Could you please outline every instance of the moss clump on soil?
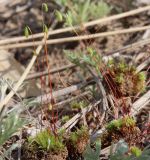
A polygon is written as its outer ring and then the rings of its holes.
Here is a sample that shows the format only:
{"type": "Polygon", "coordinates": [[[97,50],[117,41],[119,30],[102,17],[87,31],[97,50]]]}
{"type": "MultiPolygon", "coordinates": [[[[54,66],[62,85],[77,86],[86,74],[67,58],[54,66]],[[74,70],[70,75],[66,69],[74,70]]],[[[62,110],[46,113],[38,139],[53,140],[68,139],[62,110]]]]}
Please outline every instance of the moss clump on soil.
{"type": "Polygon", "coordinates": [[[128,65],[125,61],[116,62],[115,60],[112,60],[108,62],[108,68],[109,68],[111,72],[111,76],[118,87],[118,90],[121,92],[122,96],[133,96],[144,91],[146,86],[146,81],[145,83],[146,77],[146,76],[144,72],[137,72],[136,68],[133,66],[128,65]]]}
{"type": "Polygon", "coordinates": [[[67,158],[68,154],[67,148],[65,146],[63,142],[63,138],[62,134],[58,135],[54,135],[53,133],[48,130],[44,130],[40,132],[34,137],[30,137],[26,143],[23,150],[24,154],[23,158],[21,159],[31,159],[36,160],[40,159],[47,160],[65,160],[67,158]]]}
{"type": "Polygon", "coordinates": [[[126,116],[122,118],[119,118],[121,119],[111,121],[106,127],[106,132],[102,137],[102,144],[104,144],[104,146],[107,146],[111,144],[111,142],[116,142],[121,139],[124,139],[130,146],[133,145],[134,145],[140,142],[140,137],[141,133],[139,129],[136,125],[136,121],[131,117],[130,116],[126,116]]]}
{"type": "Polygon", "coordinates": [[[77,129],[76,131],[72,132],[71,132],[66,144],[67,146],[69,157],[72,159],[77,160],[82,157],[82,153],[84,152],[89,141],[89,135],[88,128],[86,127],[81,127],[81,129],[77,129]]]}
{"type": "Polygon", "coordinates": [[[130,116],[126,116],[120,119],[111,121],[107,126],[108,127],[106,127],[108,131],[119,130],[123,127],[134,127],[136,125],[136,121],[131,117],[130,116]]]}
{"type": "Polygon", "coordinates": [[[65,133],[60,131],[58,135],[54,135],[53,133],[48,130],[44,130],[40,132],[34,137],[29,137],[29,138],[25,143],[22,150],[23,153],[22,160],[28,159],[35,160],[65,160],[68,158],[74,159],[75,160],[80,158],[85,149],[87,145],[89,140],[89,136],[88,129],[85,127],[81,127],[81,129],[78,129],[70,134],[69,136],[64,136],[65,133]]]}
{"type": "Polygon", "coordinates": [[[88,130],[86,127],[82,127],[82,128],[77,130],[77,131],[71,133],[70,136],[70,140],[74,147],[77,149],[78,153],[83,153],[83,151],[84,151],[89,139],[89,135],[88,130]]]}

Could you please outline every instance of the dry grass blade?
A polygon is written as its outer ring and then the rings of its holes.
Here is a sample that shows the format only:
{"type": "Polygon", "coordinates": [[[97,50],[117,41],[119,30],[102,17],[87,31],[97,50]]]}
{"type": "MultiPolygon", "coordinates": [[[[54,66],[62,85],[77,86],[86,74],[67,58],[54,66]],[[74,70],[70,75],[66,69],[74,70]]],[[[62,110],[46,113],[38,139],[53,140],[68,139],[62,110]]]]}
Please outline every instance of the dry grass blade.
{"type": "MultiPolygon", "coordinates": [[[[138,27],[120,30],[114,31],[105,32],[101,33],[97,33],[88,35],[78,36],[63,38],[54,39],[50,40],[47,40],[47,44],[56,44],[70,42],[83,40],[92,39],[103,37],[111,36],[119,34],[123,34],[137,32],[143,31],[149,29],[150,29],[150,28],[149,24],[148,26],[138,27]]],[[[8,45],[0,46],[0,49],[5,49],[20,48],[29,47],[33,46],[44,45],[44,41],[36,41],[34,42],[28,42],[24,43],[12,44],[8,45]]]]}
{"type": "Polygon", "coordinates": [[[55,104],[54,106],[60,106],[60,108],[64,105],[76,100],[85,96],[86,96],[91,93],[90,91],[86,91],[74,97],[67,99],[63,101],[61,101],[55,104]]]}
{"type": "MultiPolygon", "coordinates": [[[[53,92],[53,98],[56,98],[67,95],[76,91],[88,85],[89,84],[93,84],[94,82],[95,81],[90,81],[88,82],[81,83],[74,85],[73,85],[69,87],[67,87],[63,89],[53,92]]],[[[36,98],[35,99],[34,101],[38,103],[42,102],[41,101],[41,98],[42,100],[43,105],[45,102],[46,104],[52,101],[51,100],[52,97],[48,94],[49,95],[42,95],[42,98],[41,97],[41,96],[40,96],[36,98]]]]}
{"type": "Polygon", "coordinates": [[[89,112],[90,112],[92,108],[98,105],[101,101],[100,99],[99,101],[95,102],[97,103],[91,104],[87,107],[82,110],[82,113],[79,113],[77,114],[73,117],[66,123],[60,128],[63,129],[69,130],[78,122],[80,118],[82,118],[84,112],[84,115],[89,112]]]}
{"type": "Polygon", "coordinates": [[[26,80],[30,80],[36,78],[40,78],[41,76],[45,76],[49,74],[53,74],[59,72],[61,72],[67,69],[70,69],[76,67],[76,65],[74,64],[71,64],[64,66],[60,68],[51,70],[50,72],[47,71],[35,73],[31,75],[28,75],[25,80],[28,81],[26,80]]]}
{"type": "MultiPolygon", "coordinates": [[[[81,89],[82,88],[86,87],[88,85],[96,83],[92,80],[87,82],[77,84],[67,87],[63,89],[57,90],[59,91],[54,91],[53,94],[53,98],[58,99],[62,96],[64,96],[74,92],[81,89]]],[[[50,94],[44,94],[46,95],[42,95],[30,100],[29,98],[27,101],[30,101],[31,105],[32,103],[39,104],[41,103],[41,99],[42,100],[42,104],[47,104],[51,102],[52,98],[50,94]]],[[[16,106],[18,107],[16,108],[19,108],[23,105],[20,103],[19,102],[16,106]]],[[[67,102],[71,100],[72,99],[68,100],[67,101],[67,102]]],[[[57,104],[58,103],[54,104],[57,105],[57,104]]],[[[60,103],[61,105],[61,102],[60,103]]]]}
{"type": "Polygon", "coordinates": [[[97,84],[100,91],[100,94],[102,95],[100,95],[102,99],[103,107],[103,112],[106,111],[107,107],[108,109],[108,103],[106,93],[103,85],[100,78],[99,77],[98,78],[96,74],[92,69],[92,68],[87,65],[88,66],[86,66],[93,77],[94,77],[95,81],[97,84]]]}
{"type": "MultiPolygon", "coordinates": [[[[143,7],[130,11],[126,12],[116,15],[100,19],[99,19],[85,23],[84,23],[81,28],[81,26],[77,26],[64,28],[51,31],[48,32],[48,36],[51,35],[53,35],[66,32],[71,31],[73,31],[75,29],[82,29],[84,26],[84,28],[92,26],[103,23],[108,22],[113,20],[117,20],[123,18],[144,12],[150,10],[150,5],[147,6],[143,7]]],[[[23,41],[28,40],[34,38],[44,37],[42,36],[45,34],[41,33],[37,33],[39,34],[34,34],[32,38],[32,36],[27,37],[29,38],[27,40],[26,37],[22,36],[20,37],[16,37],[3,40],[0,41],[0,45],[5,44],[11,43],[15,43],[19,41],[23,41]]]]}
{"type": "MultiPolygon", "coordinates": [[[[23,82],[24,80],[27,76],[35,61],[41,50],[43,45],[39,45],[36,50],[36,55],[33,55],[33,56],[30,62],[22,75],[19,80],[16,84],[11,92],[5,97],[3,101],[1,101],[0,106],[0,112],[2,110],[3,106],[7,104],[10,99],[12,98],[15,93],[16,91],[17,93],[17,91],[23,82]]],[[[45,36],[42,41],[44,42],[47,37],[45,36]]]]}
{"type": "Polygon", "coordinates": [[[146,105],[150,103],[150,91],[149,91],[146,93],[140,98],[135,102],[134,102],[132,107],[131,110],[131,115],[135,116],[136,115],[138,114],[140,110],[144,108],[146,105]]]}
{"type": "Polygon", "coordinates": [[[150,57],[147,59],[137,67],[137,72],[139,72],[144,68],[150,64],[150,57]]]}

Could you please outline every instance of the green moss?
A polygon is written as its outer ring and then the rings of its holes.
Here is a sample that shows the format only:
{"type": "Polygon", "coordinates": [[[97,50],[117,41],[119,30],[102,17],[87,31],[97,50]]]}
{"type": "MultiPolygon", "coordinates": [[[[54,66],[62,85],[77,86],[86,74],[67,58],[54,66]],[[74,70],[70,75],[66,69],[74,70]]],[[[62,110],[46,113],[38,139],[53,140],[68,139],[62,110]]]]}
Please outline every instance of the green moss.
{"type": "Polygon", "coordinates": [[[114,120],[109,123],[106,128],[110,131],[113,130],[117,130],[115,129],[119,130],[122,126],[122,120],[120,119],[116,120],[114,120]]]}
{"type": "Polygon", "coordinates": [[[43,150],[52,151],[58,151],[63,150],[65,146],[64,147],[62,135],[58,135],[58,137],[57,137],[52,133],[47,130],[45,130],[40,132],[34,137],[30,137],[28,142],[32,144],[29,146],[36,146],[41,149],[43,150]]]}
{"type": "Polygon", "coordinates": [[[118,83],[123,83],[124,81],[124,77],[122,73],[118,74],[115,78],[115,81],[118,83]]]}
{"type": "Polygon", "coordinates": [[[70,117],[66,115],[67,116],[63,116],[61,120],[63,122],[61,123],[66,123],[70,118],[70,117]]]}
{"type": "Polygon", "coordinates": [[[70,134],[70,138],[71,142],[75,145],[79,139],[80,138],[86,136],[84,137],[88,136],[88,131],[87,127],[83,126],[81,129],[77,129],[77,131],[73,132],[70,134]]]}
{"type": "Polygon", "coordinates": [[[141,156],[142,152],[138,147],[134,146],[130,148],[132,154],[137,157],[141,156]]]}
{"type": "Polygon", "coordinates": [[[131,127],[136,125],[136,121],[131,117],[129,116],[125,116],[122,120],[122,125],[127,127],[131,127]]]}
{"type": "Polygon", "coordinates": [[[145,81],[146,80],[146,76],[144,72],[140,72],[139,74],[138,72],[138,79],[141,81],[145,81]]]}
{"type": "Polygon", "coordinates": [[[114,65],[114,59],[109,59],[107,63],[108,67],[110,67],[114,65]]]}
{"type": "Polygon", "coordinates": [[[119,62],[114,61],[108,62],[112,65],[109,65],[109,67],[112,73],[114,81],[117,83],[118,87],[118,88],[121,92],[123,96],[133,96],[144,91],[146,87],[146,76],[144,72],[138,72],[138,74],[135,66],[131,66],[124,62],[126,61],[122,60],[119,62]]]}
{"type": "Polygon", "coordinates": [[[77,101],[73,101],[72,103],[71,101],[71,108],[74,109],[80,109],[80,105],[77,101]]]}
{"type": "Polygon", "coordinates": [[[97,1],[97,2],[90,0],[83,1],[83,0],[73,0],[69,3],[67,0],[66,3],[65,3],[68,8],[67,14],[63,13],[63,17],[64,17],[66,23],[65,24],[66,26],[79,25],[81,23],[89,21],[89,20],[103,17],[109,14],[111,10],[111,7],[106,3],[102,1],[97,1]],[[73,9],[68,9],[71,8],[72,8],[73,9]],[[71,4],[71,7],[70,6],[71,4]]]}
{"type": "Polygon", "coordinates": [[[136,67],[134,66],[130,66],[129,65],[128,70],[131,74],[135,75],[136,71],[136,67]]]}
{"type": "Polygon", "coordinates": [[[125,72],[128,68],[127,64],[122,60],[118,65],[118,68],[120,72],[125,72]]]}
{"type": "Polygon", "coordinates": [[[111,121],[107,126],[107,128],[106,126],[107,130],[111,131],[114,130],[119,130],[123,127],[131,127],[135,126],[136,122],[133,118],[129,116],[126,116],[120,119],[111,121]]]}
{"type": "Polygon", "coordinates": [[[78,101],[73,101],[71,104],[71,108],[74,109],[78,109],[85,108],[87,105],[88,104],[84,101],[76,102],[78,101]]]}

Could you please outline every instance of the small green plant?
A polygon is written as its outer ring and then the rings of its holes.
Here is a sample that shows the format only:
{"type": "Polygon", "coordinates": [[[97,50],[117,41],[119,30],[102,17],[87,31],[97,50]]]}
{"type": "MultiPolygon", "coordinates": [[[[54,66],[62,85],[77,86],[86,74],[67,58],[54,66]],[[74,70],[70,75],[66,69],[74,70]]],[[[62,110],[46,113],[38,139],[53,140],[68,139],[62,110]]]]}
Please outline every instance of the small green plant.
{"type": "Polygon", "coordinates": [[[70,136],[70,141],[72,145],[77,151],[79,153],[83,153],[83,152],[85,149],[88,143],[89,137],[89,135],[87,127],[83,126],[83,127],[80,128],[82,129],[77,129],[77,131],[71,133],[70,136]]]}
{"type": "Polygon", "coordinates": [[[64,149],[64,147],[62,135],[59,135],[57,138],[54,134],[47,130],[45,130],[40,132],[33,138],[31,137],[30,136],[29,141],[30,145],[35,145],[40,149],[50,151],[59,151],[64,149]]]}
{"type": "Polygon", "coordinates": [[[108,62],[108,65],[107,65],[112,74],[112,76],[114,80],[118,86],[119,91],[121,91],[122,95],[125,96],[132,96],[144,91],[146,87],[146,76],[144,72],[138,72],[137,74],[136,68],[133,66],[128,65],[124,60],[119,61],[121,62],[117,62],[114,60],[110,62],[108,62]],[[128,82],[127,80],[128,78],[128,82]]]}
{"type": "Polygon", "coordinates": [[[124,78],[123,73],[118,74],[115,78],[115,80],[117,83],[121,83],[120,84],[124,82],[124,78]]]}
{"type": "Polygon", "coordinates": [[[136,126],[136,121],[131,117],[127,115],[126,116],[116,120],[114,120],[108,123],[106,127],[106,131],[102,136],[102,144],[106,144],[106,146],[110,145],[112,142],[115,143],[121,139],[124,139],[129,145],[130,146],[137,144],[139,144],[141,141],[142,140],[138,138],[141,137],[141,133],[140,129],[136,126]],[[109,139],[110,141],[107,140],[109,139]]]}
{"type": "Polygon", "coordinates": [[[61,123],[66,123],[70,118],[70,117],[66,115],[67,116],[63,116],[61,120],[63,122],[61,123]]]}
{"type": "Polygon", "coordinates": [[[81,109],[79,102],[75,101],[72,101],[74,102],[71,102],[71,108],[74,109],[81,109]]]}
{"type": "Polygon", "coordinates": [[[62,158],[64,160],[66,159],[68,155],[68,151],[65,145],[64,138],[64,130],[59,130],[59,134],[58,132],[57,135],[56,135],[49,130],[47,129],[41,131],[34,137],[29,137],[27,142],[26,140],[24,147],[23,145],[23,152],[25,156],[25,158],[23,155],[23,158],[28,159],[32,159],[32,157],[34,157],[33,159],[37,159],[38,156],[39,158],[39,152],[40,154],[40,158],[44,160],[47,159],[55,160],[56,159],[60,159],[62,158]]]}
{"type": "Polygon", "coordinates": [[[121,72],[125,72],[128,68],[127,64],[122,60],[120,60],[122,61],[118,63],[118,70],[121,72]]]}
{"type": "Polygon", "coordinates": [[[121,160],[121,159],[125,160],[125,158],[124,158],[126,153],[128,152],[129,148],[127,143],[123,140],[123,139],[119,141],[116,146],[115,152],[113,152],[111,151],[114,146],[114,144],[111,145],[110,152],[110,160],[121,160]]]}
{"type": "MultiPolygon", "coordinates": [[[[114,145],[113,143],[110,148],[110,152],[109,159],[107,160],[149,160],[150,154],[150,149],[145,149],[142,151],[137,147],[134,146],[134,147],[129,148],[128,143],[126,143],[122,138],[115,146],[115,151],[113,151],[114,145]]],[[[101,159],[98,157],[100,157],[101,145],[100,141],[96,140],[94,150],[93,147],[92,149],[90,144],[87,145],[86,149],[83,154],[84,159],[87,160],[97,160],[101,159]]]]}
{"type": "Polygon", "coordinates": [[[135,156],[137,157],[141,156],[142,152],[141,149],[137,148],[139,147],[134,146],[130,148],[131,153],[135,156]]]}
{"type": "Polygon", "coordinates": [[[125,116],[122,120],[122,126],[129,127],[134,127],[136,125],[136,121],[131,117],[129,116],[125,116]]]}
{"type": "Polygon", "coordinates": [[[144,72],[140,72],[138,75],[138,79],[141,81],[145,81],[146,80],[146,76],[144,72]]]}
{"type": "Polygon", "coordinates": [[[114,130],[115,129],[119,130],[122,126],[122,120],[120,119],[116,120],[114,120],[109,123],[106,128],[109,130],[114,130]]]}
{"type": "Polygon", "coordinates": [[[68,1],[69,0],[54,0],[58,5],[62,6],[66,6],[68,1]]]}
{"type": "Polygon", "coordinates": [[[86,54],[81,51],[77,52],[79,53],[73,52],[65,51],[67,58],[73,63],[79,66],[84,69],[85,69],[85,66],[86,64],[89,65],[94,68],[96,72],[97,72],[99,76],[101,76],[100,71],[99,69],[101,64],[102,64],[102,59],[101,55],[97,53],[94,49],[88,47],[87,49],[87,53],[86,54]]]}
{"type": "Polygon", "coordinates": [[[129,116],[126,116],[120,119],[111,121],[107,126],[106,128],[110,131],[115,130],[119,130],[123,127],[134,127],[136,123],[136,122],[133,118],[129,116]]]}
{"type": "Polygon", "coordinates": [[[112,81],[113,80],[117,87],[118,92],[122,93],[121,94],[121,96],[133,96],[144,91],[146,87],[146,76],[144,72],[137,72],[136,68],[133,66],[128,65],[124,60],[121,60],[118,62],[113,59],[109,61],[108,62],[106,68],[102,70],[103,71],[104,70],[108,71],[102,76],[101,71],[100,69],[102,68],[101,66],[105,65],[100,54],[99,54],[94,50],[92,48],[88,48],[86,54],[80,51],[77,53],[73,52],[71,53],[67,51],[66,50],[66,54],[69,60],[73,63],[79,66],[85,70],[86,70],[85,64],[86,65],[88,65],[92,67],[100,78],[103,78],[104,76],[104,80],[108,85],[108,81],[106,81],[106,79],[111,78],[110,80],[112,81]],[[128,81],[126,80],[127,78],[128,80],[128,81]]]}
{"type": "Polygon", "coordinates": [[[108,4],[103,1],[99,1],[97,2],[90,0],[85,1],[83,0],[71,0],[73,1],[67,0],[60,0],[62,1],[57,0],[56,2],[61,5],[63,5],[66,9],[67,7],[67,13],[62,13],[58,11],[56,13],[56,18],[60,21],[64,20],[66,26],[70,26],[80,24],[84,22],[98,18],[104,17],[105,16],[109,14],[111,10],[111,8],[108,4]]]}
{"type": "MultiPolygon", "coordinates": [[[[14,104],[13,109],[11,109],[8,113],[7,107],[2,108],[2,110],[0,110],[0,147],[5,144],[8,139],[20,129],[26,124],[29,122],[25,119],[21,117],[21,113],[25,110],[24,107],[18,109],[14,104]]],[[[9,83],[8,80],[6,80],[2,78],[0,78],[0,97],[2,100],[4,96],[5,98],[6,92],[9,86],[8,83],[9,83]]],[[[25,106],[23,102],[22,104],[24,106],[25,106]]]]}
{"type": "Polygon", "coordinates": [[[146,149],[142,151],[138,147],[134,147],[136,146],[130,148],[130,150],[128,145],[124,140],[120,140],[117,144],[115,152],[110,154],[110,156],[109,160],[149,160],[150,154],[150,149],[146,149]]]}
{"type": "Polygon", "coordinates": [[[73,143],[76,143],[79,137],[80,139],[80,136],[89,134],[88,133],[88,131],[87,127],[83,126],[79,129],[76,130],[78,131],[72,132],[71,131],[70,138],[73,143]]]}
{"type": "Polygon", "coordinates": [[[85,108],[87,105],[88,104],[84,101],[76,102],[78,101],[74,101],[72,102],[71,103],[71,108],[74,109],[78,109],[85,108]]]}
{"type": "Polygon", "coordinates": [[[20,117],[20,113],[16,113],[18,112],[16,111],[13,112],[8,114],[7,117],[4,118],[4,116],[1,121],[0,119],[0,146],[2,146],[14,133],[18,131],[18,129],[19,129],[28,122],[26,120],[20,117]]]}
{"type": "Polygon", "coordinates": [[[100,153],[101,149],[101,142],[98,140],[97,140],[93,143],[95,143],[95,145],[93,149],[90,144],[88,144],[83,154],[84,160],[99,160],[100,153]]]}

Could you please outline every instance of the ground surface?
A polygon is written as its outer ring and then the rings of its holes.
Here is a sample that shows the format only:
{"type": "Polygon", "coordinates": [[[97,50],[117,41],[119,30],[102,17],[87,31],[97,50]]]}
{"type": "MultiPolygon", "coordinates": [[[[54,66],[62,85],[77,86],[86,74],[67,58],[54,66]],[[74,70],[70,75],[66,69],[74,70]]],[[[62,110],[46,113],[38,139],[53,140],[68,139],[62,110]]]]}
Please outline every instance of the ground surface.
{"type": "MultiPolygon", "coordinates": [[[[117,51],[115,50],[121,49],[125,46],[143,39],[150,37],[147,31],[117,35],[100,38],[93,40],[52,45],[48,45],[48,57],[50,68],[50,70],[60,68],[71,64],[64,53],[64,49],[78,52],[80,50],[84,51],[87,45],[91,46],[103,56],[111,55],[117,51]]],[[[31,26],[33,33],[37,33],[41,32],[41,22],[42,18],[41,11],[41,0],[25,1],[16,0],[9,3],[5,6],[0,6],[0,39],[4,39],[17,36],[23,35],[23,29],[26,24],[31,26]]],[[[62,116],[68,115],[70,119],[78,113],[82,113],[82,109],[77,107],[69,108],[75,105],[76,102],[84,101],[86,106],[97,102],[96,95],[94,98],[90,91],[90,87],[84,88],[62,95],[56,98],[54,106],[56,119],[56,126],[59,128],[66,124],[61,121],[62,116]]],[[[70,69],[65,69],[61,72],[57,71],[51,75],[51,80],[53,92],[64,89],[70,90],[70,86],[80,83],[85,83],[91,81],[92,78],[90,74],[78,67],[74,67],[70,69]]],[[[150,24],[150,16],[148,12],[143,12],[143,13],[119,20],[110,22],[100,26],[95,26],[87,30],[83,30],[81,34],[102,32],[118,30],[134,27],[138,27],[150,24]]],[[[91,133],[95,132],[102,128],[106,125],[108,121],[112,120],[113,114],[110,110],[103,115],[99,109],[101,105],[99,103],[94,109],[83,117],[76,123],[75,128],[83,124],[88,126],[91,133]]],[[[25,138],[26,136],[26,130],[33,130],[30,132],[36,132],[35,126],[36,124],[38,129],[41,124],[42,127],[49,126],[54,122],[51,116],[51,112],[50,105],[41,105],[38,108],[33,105],[29,111],[34,120],[30,125],[25,127],[25,138]]],[[[124,57],[128,64],[138,66],[150,58],[150,45],[144,45],[146,46],[134,47],[129,51],[120,52],[119,58],[124,57]]],[[[150,104],[148,103],[138,114],[136,117],[137,121],[137,125],[147,136],[142,142],[143,147],[147,146],[150,142],[149,131],[146,126],[150,127],[149,125],[150,117],[150,104]]],[[[13,49],[8,50],[21,66],[26,67],[31,59],[33,47],[27,47],[29,48],[13,49]]],[[[46,93],[50,93],[49,80],[49,76],[45,76],[43,79],[44,83],[41,83],[41,76],[38,78],[28,80],[26,86],[30,81],[32,85],[36,83],[40,91],[37,96],[46,93]]],[[[35,64],[30,72],[30,75],[47,70],[46,60],[44,60],[45,55],[44,50],[42,50],[35,64]]],[[[108,0],[108,3],[114,7],[110,15],[117,14],[119,7],[119,12],[135,9],[138,6],[133,6],[127,7],[126,1],[121,2],[108,0]]],[[[53,13],[55,8],[60,9],[55,4],[50,1],[48,3],[50,10],[48,16],[47,14],[45,20],[52,24],[54,20],[53,13]]],[[[147,65],[141,69],[147,73],[147,87],[145,93],[149,91],[149,83],[150,71],[149,73],[150,60],[147,65]]],[[[75,35],[75,33],[67,33],[54,36],[51,38],[65,37],[75,35]]],[[[138,97],[130,97],[132,104],[144,94],[139,94],[138,97]]],[[[20,99],[16,96],[9,105],[14,104],[20,99]]],[[[58,23],[54,29],[62,27],[62,23],[58,23]]],[[[108,143],[104,144],[102,149],[110,145],[108,138],[108,143]]],[[[15,140],[10,140],[5,147],[9,147],[9,143],[11,143],[15,140]]],[[[29,115],[24,113],[23,116],[28,117],[29,115]]],[[[28,98],[30,97],[22,97],[22,99],[28,98]]],[[[22,142],[24,142],[24,136],[22,142]]]]}

